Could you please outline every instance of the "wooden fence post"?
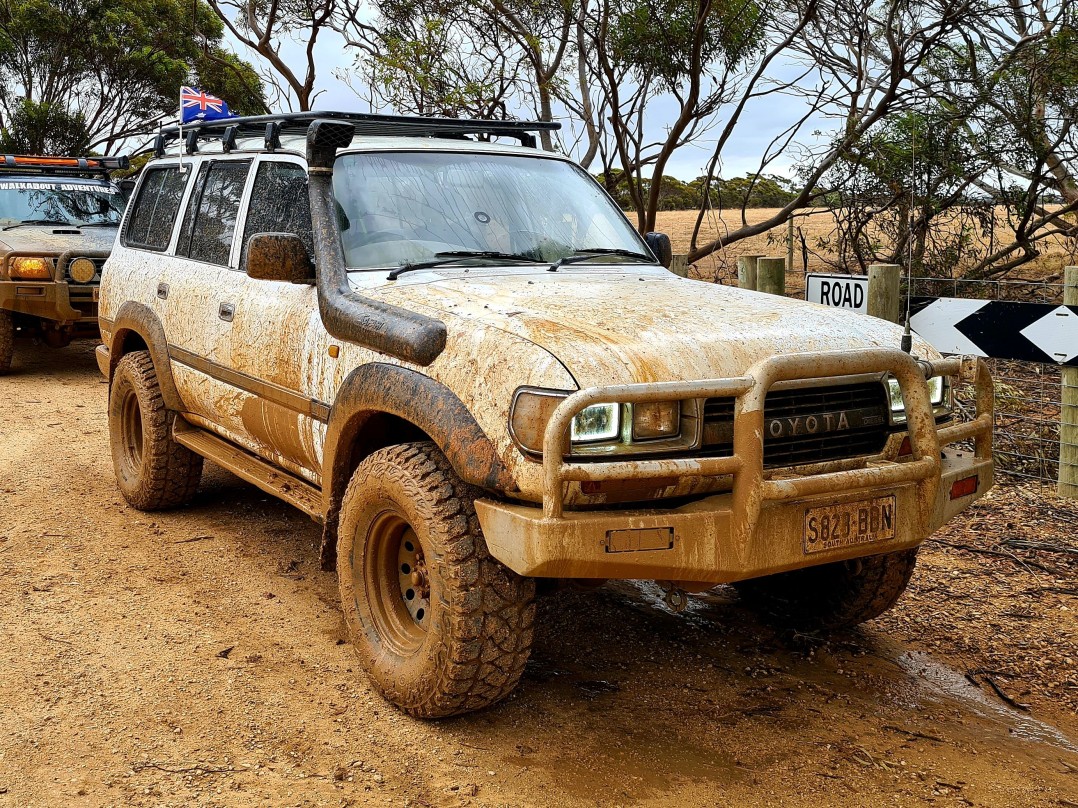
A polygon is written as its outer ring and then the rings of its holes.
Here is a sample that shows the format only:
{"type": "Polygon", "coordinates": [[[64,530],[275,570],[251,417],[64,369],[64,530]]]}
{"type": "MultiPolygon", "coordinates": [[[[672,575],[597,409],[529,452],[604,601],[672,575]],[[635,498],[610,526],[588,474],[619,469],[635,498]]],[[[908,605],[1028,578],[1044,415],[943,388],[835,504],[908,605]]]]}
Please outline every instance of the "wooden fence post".
{"type": "Polygon", "coordinates": [[[872,264],[868,269],[867,311],[869,315],[897,323],[901,316],[900,293],[901,267],[895,264],[872,264]]]}
{"type": "MultiPolygon", "coordinates": [[[[1059,470],[1057,491],[1061,496],[1078,499],[1078,368],[1063,367],[1061,371],[1062,385],[1061,394],[1059,470]]],[[[1070,266],[1064,268],[1064,287],[1063,304],[1070,306],[1078,306],[1078,266],[1070,266]]]]}
{"type": "Polygon", "coordinates": [[[753,254],[739,256],[737,260],[738,281],[738,285],[740,289],[757,290],[757,264],[758,260],[763,255],[753,254]]]}
{"type": "Polygon", "coordinates": [[[785,295],[786,257],[760,257],[757,262],[757,291],[779,295],[785,295]]]}
{"type": "Polygon", "coordinates": [[[688,271],[689,267],[687,254],[673,254],[670,269],[674,274],[684,278],[688,278],[688,271]]]}

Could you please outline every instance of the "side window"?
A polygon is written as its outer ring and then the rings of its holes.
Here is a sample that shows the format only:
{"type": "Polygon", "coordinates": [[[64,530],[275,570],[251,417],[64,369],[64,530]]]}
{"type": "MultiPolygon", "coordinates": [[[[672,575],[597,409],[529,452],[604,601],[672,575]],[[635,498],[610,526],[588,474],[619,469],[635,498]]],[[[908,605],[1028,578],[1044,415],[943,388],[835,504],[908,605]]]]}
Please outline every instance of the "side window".
{"type": "Polygon", "coordinates": [[[167,248],[182,198],[187,177],[179,173],[178,167],[149,168],[136,199],[132,203],[132,210],[125,229],[123,243],[127,246],[156,250],[163,250],[167,248]]]}
{"type": "Polygon", "coordinates": [[[236,227],[238,210],[250,163],[246,161],[215,161],[203,166],[199,174],[198,183],[188,205],[177,253],[195,260],[223,266],[227,265],[236,227]]]}
{"type": "Polygon", "coordinates": [[[293,233],[301,238],[309,254],[313,259],[313,239],[306,170],[301,166],[293,163],[279,162],[262,162],[257,172],[253,187],[244,230],[243,255],[241,261],[242,268],[250,238],[258,233],[273,232],[293,233]]]}

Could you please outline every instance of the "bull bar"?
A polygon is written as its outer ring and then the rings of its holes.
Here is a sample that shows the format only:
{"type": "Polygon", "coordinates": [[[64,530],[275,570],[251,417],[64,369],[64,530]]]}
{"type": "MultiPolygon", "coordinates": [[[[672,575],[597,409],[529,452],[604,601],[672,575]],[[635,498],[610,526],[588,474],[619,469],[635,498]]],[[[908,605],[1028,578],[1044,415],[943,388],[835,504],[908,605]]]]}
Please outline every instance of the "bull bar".
{"type": "Polygon", "coordinates": [[[943,427],[937,430],[926,382],[932,376],[955,376],[961,374],[963,357],[920,361],[897,349],[863,350],[781,355],[758,361],[744,376],[718,380],[619,385],[589,388],[569,395],[554,411],[544,432],[543,453],[544,490],[543,511],[546,520],[563,517],[564,483],[571,481],[594,481],[667,476],[733,476],[733,507],[738,519],[733,528],[738,539],[750,535],[764,501],[794,499],[835,490],[917,483],[924,514],[939,484],[941,446],[975,437],[977,459],[990,458],[993,396],[990,375],[983,360],[976,359],[976,417],[970,421],[943,427]],[[763,446],[764,404],[768,390],[777,382],[888,372],[895,376],[901,386],[914,459],[884,467],[843,470],[783,480],[764,480],[763,446]],[[573,462],[569,453],[569,427],[574,417],[590,405],[607,402],[644,403],[676,398],[736,397],[733,454],[727,457],[589,462],[573,462]]]}

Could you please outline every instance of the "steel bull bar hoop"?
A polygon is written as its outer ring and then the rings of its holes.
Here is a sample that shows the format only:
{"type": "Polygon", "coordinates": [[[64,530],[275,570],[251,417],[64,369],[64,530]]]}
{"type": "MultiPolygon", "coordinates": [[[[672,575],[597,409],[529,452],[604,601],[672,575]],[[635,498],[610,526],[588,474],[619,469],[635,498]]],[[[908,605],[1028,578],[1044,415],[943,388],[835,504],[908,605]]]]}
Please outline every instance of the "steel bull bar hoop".
{"type": "Polygon", "coordinates": [[[544,519],[560,519],[563,515],[564,484],[570,481],[683,476],[733,475],[732,507],[735,538],[743,547],[749,541],[765,501],[785,501],[827,492],[910,484],[917,484],[922,517],[927,520],[939,484],[941,472],[940,445],[975,437],[979,459],[991,454],[991,380],[983,362],[977,362],[977,416],[973,421],[937,429],[925,379],[937,375],[957,375],[963,366],[960,357],[933,362],[917,360],[898,349],[876,349],[776,356],[758,362],[742,377],[717,380],[625,385],[586,389],[570,395],[554,412],[544,433],[544,519]],[[871,373],[892,373],[898,381],[905,401],[913,459],[907,462],[805,475],[797,478],[776,480],[764,478],[764,401],[774,383],[799,380],[820,380],[871,373]],[[612,402],[629,403],[724,396],[736,398],[733,453],[729,457],[574,462],[570,456],[569,427],[574,416],[591,404],[612,402]]]}

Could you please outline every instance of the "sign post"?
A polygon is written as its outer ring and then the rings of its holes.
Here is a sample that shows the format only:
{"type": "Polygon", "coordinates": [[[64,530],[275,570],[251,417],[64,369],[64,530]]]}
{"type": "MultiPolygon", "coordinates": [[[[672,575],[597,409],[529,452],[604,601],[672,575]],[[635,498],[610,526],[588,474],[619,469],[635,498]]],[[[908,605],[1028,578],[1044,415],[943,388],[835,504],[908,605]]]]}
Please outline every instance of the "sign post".
{"type": "Polygon", "coordinates": [[[900,284],[902,267],[896,264],[873,264],[868,267],[867,300],[867,311],[869,315],[897,323],[900,319],[901,315],[900,284]]]}
{"type": "Polygon", "coordinates": [[[779,295],[785,295],[785,284],[786,262],[785,257],[762,257],[757,260],[757,280],[756,291],[779,295]]]}
{"type": "MultiPolygon", "coordinates": [[[[1062,496],[1078,500],[1078,368],[1065,366],[1061,370],[1061,385],[1060,442],[1059,469],[1057,491],[1062,496]]],[[[1078,266],[1069,266],[1064,269],[1064,306],[1078,306],[1078,266]]]]}

